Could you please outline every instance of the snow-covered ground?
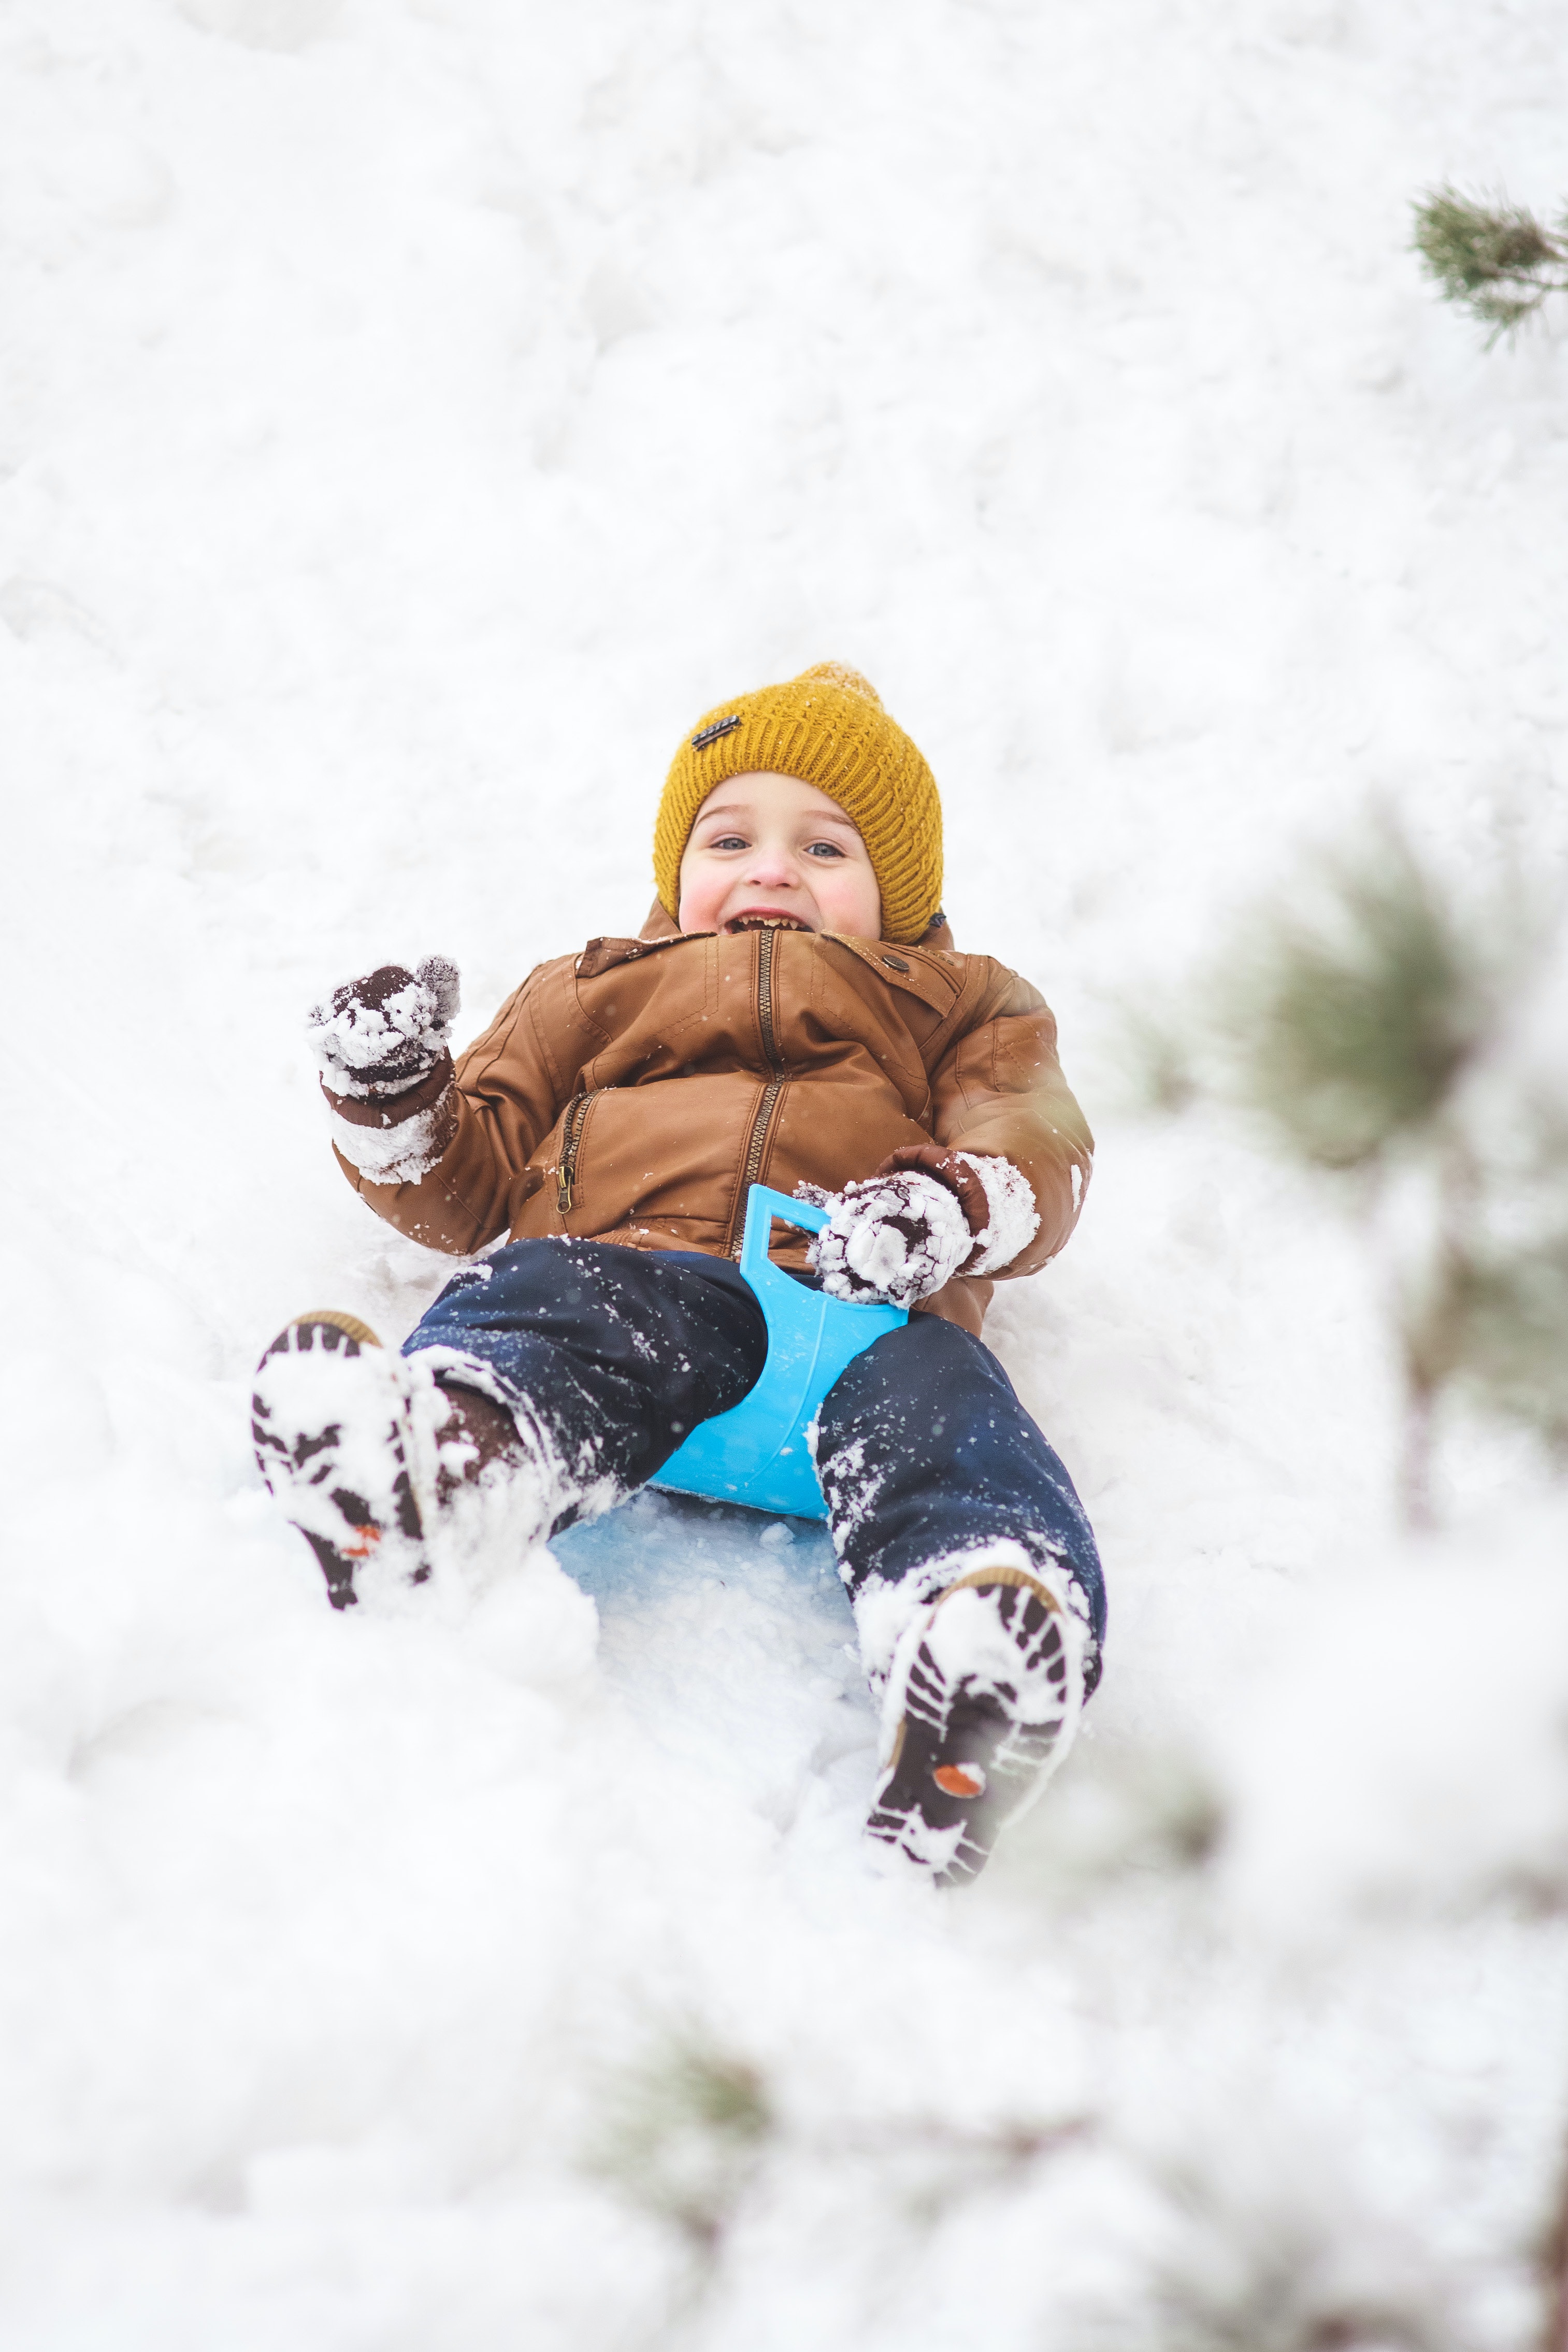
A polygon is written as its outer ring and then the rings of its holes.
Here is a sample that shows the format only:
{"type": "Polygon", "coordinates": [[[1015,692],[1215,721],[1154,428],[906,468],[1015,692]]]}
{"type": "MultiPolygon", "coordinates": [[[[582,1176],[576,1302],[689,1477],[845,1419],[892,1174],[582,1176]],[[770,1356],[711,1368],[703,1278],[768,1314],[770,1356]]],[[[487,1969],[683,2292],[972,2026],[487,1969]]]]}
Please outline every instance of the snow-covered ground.
{"type": "Polygon", "coordinates": [[[1215,1129],[1146,1127],[1117,1108],[1113,1003],[1163,999],[1228,908],[1380,790],[1450,859],[1479,856],[1499,806],[1542,869],[1563,856],[1568,352],[1547,333],[1499,352],[1432,299],[1406,248],[1410,195],[1447,173],[1548,205],[1567,192],[1568,12],[1559,0],[10,0],[0,13],[0,559],[10,1122],[5,1164],[6,1509],[0,1605],[0,2336],[18,2352],[598,2352],[599,2347],[898,2352],[1523,2352],[1538,2323],[1531,2264],[1568,2143],[1568,1510],[1522,1446],[1454,1433],[1442,1535],[1416,1547],[1394,1528],[1391,1369],[1366,1264],[1323,1201],[1215,1129]],[[253,1474],[245,1406],[257,1348],[290,1312],[332,1302],[401,1335],[446,1269],[376,1225],[332,1169],[299,1028],[324,981],[431,948],[463,964],[467,1034],[535,961],[643,918],[653,795],[674,740],[716,698],[829,656],[863,667],[944,782],[955,927],[1044,986],[1103,1151],[1087,1221],[1060,1265],[1000,1301],[992,1335],[1096,1517],[1113,1592],[1108,1677],[1072,1764],[976,1890],[951,1901],[870,1874],[860,1850],[873,1734],[820,1538],[782,1527],[706,1527],[656,1499],[488,1580],[341,1620],[253,1474]],[[691,2082],[730,2088],[729,2123],[691,2121],[691,2082]]]}

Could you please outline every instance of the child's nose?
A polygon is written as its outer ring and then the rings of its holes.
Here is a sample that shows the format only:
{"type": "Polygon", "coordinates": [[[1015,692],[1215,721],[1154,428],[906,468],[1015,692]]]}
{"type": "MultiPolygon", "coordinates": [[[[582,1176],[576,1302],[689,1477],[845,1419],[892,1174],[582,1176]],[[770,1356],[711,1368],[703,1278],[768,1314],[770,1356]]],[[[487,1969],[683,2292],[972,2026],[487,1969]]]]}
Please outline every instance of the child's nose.
{"type": "Polygon", "coordinates": [[[749,864],[747,879],[752,885],[773,887],[793,887],[800,879],[798,864],[791,853],[780,847],[759,844],[749,864]]]}

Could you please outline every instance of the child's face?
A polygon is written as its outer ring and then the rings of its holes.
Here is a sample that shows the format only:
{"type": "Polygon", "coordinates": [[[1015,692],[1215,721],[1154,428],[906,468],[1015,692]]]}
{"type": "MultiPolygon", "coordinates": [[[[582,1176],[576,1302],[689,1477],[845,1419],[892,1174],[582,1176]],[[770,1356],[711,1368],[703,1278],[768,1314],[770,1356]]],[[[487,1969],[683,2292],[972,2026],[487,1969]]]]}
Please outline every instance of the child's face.
{"type": "Polygon", "coordinates": [[[881,935],[880,890],[863,841],[844,811],[821,791],[790,776],[747,772],[716,787],[697,814],[681,866],[678,925],[683,931],[737,931],[771,924],[875,939],[881,935]]]}

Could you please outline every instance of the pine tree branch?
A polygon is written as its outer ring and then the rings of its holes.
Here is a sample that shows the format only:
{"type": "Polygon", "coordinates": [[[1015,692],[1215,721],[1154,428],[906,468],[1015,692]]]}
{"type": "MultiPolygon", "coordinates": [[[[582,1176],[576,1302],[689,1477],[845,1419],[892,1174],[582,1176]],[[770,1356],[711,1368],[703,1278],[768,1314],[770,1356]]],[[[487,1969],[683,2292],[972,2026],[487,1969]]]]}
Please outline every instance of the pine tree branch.
{"type": "Polygon", "coordinates": [[[1290,894],[1243,919],[1189,1001],[1129,1028],[1129,1045],[1149,1104],[1170,1115],[1204,1099],[1238,1109],[1296,1161],[1336,1180],[1347,1206],[1361,1213],[1385,1258],[1406,1397],[1401,1490],[1409,1524],[1431,1524],[1431,1465],[1440,1405],[1458,1388],[1489,1413],[1530,1429],[1568,1463],[1568,1109],[1508,1080],[1497,1059],[1559,919],[1510,858],[1462,885],[1421,852],[1402,821],[1385,809],[1336,852],[1299,862],[1290,894]],[[1377,1205],[1401,1199],[1418,1212],[1396,1234],[1377,1205]],[[1490,1064],[1494,1087],[1483,1109],[1474,1093],[1490,1064]]]}
{"type": "Polygon", "coordinates": [[[1416,203],[1413,247],[1447,301],[1457,302],[1490,329],[1487,349],[1538,310],[1552,293],[1568,291],[1568,212],[1553,235],[1527,208],[1511,204],[1503,194],[1490,202],[1470,197],[1450,184],[1443,184],[1416,203]]]}

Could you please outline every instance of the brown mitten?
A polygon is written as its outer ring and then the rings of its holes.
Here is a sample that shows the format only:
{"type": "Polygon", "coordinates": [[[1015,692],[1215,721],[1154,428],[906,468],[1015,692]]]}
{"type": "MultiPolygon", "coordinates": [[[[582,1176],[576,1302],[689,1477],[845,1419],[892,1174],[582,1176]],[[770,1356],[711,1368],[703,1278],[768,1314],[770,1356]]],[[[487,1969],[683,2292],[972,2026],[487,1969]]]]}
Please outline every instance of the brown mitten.
{"type": "Polygon", "coordinates": [[[873,1181],[896,1171],[919,1169],[949,1188],[959,1201],[975,1245],[975,1255],[961,1267],[967,1278],[987,1277],[1004,1270],[1029,1244],[1039,1229],[1040,1214],[1030,1185],[1021,1171],[1004,1157],[946,1149],[935,1144],[897,1147],[873,1172],[873,1181]]]}
{"type": "Polygon", "coordinates": [[[450,1026],[460,1006],[458,969],[444,958],[432,955],[413,969],[390,964],[337,987],[327,1003],[313,1008],[308,1020],[307,1036],[332,1094],[371,1101],[401,1095],[416,1086],[447,1053],[450,1026]]]}
{"type": "Polygon", "coordinates": [[[919,1170],[902,1170],[848,1185],[841,1195],[821,1198],[831,1217],[812,1245],[812,1262],[828,1294],[852,1302],[881,1300],[906,1308],[940,1289],[974,1253],[975,1239],[956,1193],[936,1177],[919,1170]]]}

